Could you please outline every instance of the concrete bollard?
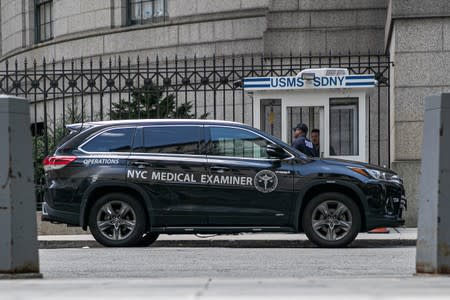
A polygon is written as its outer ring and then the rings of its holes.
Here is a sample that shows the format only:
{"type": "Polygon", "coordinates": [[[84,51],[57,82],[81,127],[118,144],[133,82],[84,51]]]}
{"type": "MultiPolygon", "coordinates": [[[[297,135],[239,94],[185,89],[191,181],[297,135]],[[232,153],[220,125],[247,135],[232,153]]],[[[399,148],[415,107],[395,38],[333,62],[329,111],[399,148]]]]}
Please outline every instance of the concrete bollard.
{"type": "Polygon", "coordinates": [[[416,273],[450,274],[450,160],[450,94],[443,94],[440,96],[433,96],[425,98],[424,132],[422,152],[422,161],[420,183],[419,213],[418,220],[418,234],[416,264],[416,273]]]}
{"type": "Polygon", "coordinates": [[[32,154],[32,146],[30,130],[29,105],[26,99],[1,95],[0,100],[0,138],[1,142],[0,153],[0,226],[1,230],[0,239],[0,279],[11,278],[30,278],[43,277],[39,272],[38,246],[36,228],[36,204],[34,188],[32,154]]]}

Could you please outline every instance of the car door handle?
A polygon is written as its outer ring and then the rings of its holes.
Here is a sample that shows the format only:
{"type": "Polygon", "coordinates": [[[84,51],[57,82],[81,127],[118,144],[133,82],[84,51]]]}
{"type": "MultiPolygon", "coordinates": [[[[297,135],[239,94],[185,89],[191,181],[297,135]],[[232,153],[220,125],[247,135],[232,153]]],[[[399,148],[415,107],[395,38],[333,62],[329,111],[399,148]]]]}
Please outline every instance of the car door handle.
{"type": "Polygon", "coordinates": [[[210,170],[214,172],[220,173],[224,173],[225,171],[229,171],[230,169],[226,167],[216,166],[212,166],[214,167],[210,167],[210,170]]]}
{"type": "Polygon", "coordinates": [[[141,168],[148,166],[151,166],[151,163],[144,161],[136,161],[131,163],[133,164],[131,165],[137,166],[141,168]]]}

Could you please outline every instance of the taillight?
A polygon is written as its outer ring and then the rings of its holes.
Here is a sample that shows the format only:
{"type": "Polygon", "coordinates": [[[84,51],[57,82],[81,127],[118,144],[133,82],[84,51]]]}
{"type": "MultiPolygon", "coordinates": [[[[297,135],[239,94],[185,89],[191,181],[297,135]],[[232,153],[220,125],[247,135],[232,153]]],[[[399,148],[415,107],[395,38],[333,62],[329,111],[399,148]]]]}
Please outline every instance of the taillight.
{"type": "Polygon", "coordinates": [[[75,156],[49,156],[44,159],[43,163],[44,169],[45,171],[62,169],[63,168],[77,159],[77,157],[75,156]]]}

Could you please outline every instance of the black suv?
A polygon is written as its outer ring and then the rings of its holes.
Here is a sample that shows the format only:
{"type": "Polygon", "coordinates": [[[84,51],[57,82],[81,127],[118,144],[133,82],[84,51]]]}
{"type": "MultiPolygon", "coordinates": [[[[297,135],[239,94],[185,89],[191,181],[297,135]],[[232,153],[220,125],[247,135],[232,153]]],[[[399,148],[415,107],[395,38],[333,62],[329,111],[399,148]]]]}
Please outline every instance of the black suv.
{"type": "Polygon", "coordinates": [[[342,247],[352,242],[358,233],[380,227],[392,227],[404,224],[402,212],[406,204],[402,180],[390,170],[371,165],[349,161],[311,158],[266,133],[239,123],[220,121],[192,120],[126,120],[88,123],[69,125],[70,134],[63,140],[53,155],[44,160],[47,182],[42,220],[89,228],[97,241],[106,246],[148,246],[157,239],[159,234],[231,234],[243,232],[304,232],[315,244],[325,247],[342,247]]]}

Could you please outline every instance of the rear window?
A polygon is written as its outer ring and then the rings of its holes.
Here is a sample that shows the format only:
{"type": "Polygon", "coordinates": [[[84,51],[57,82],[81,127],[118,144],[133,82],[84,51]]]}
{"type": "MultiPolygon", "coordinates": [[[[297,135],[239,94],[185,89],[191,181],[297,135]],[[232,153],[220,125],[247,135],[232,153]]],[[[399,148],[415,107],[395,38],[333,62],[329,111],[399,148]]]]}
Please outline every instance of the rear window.
{"type": "Polygon", "coordinates": [[[112,129],[104,132],[98,135],[89,141],[80,148],[87,152],[130,152],[135,128],[119,128],[117,129],[112,129]]]}
{"type": "Polygon", "coordinates": [[[180,154],[200,154],[200,146],[202,130],[202,127],[198,126],[153,126],[143,128],[142,145],[134,152],[153,153],[180,154]]]}
{"type": "Polygon", "coordinates": [[[60,140],[57,145],[57,148],[61,147],[62,145],[71,139],[79,133],[78,131],[72,130],[60,140]]]}
{"type": "Polygon", "coordinates": [[[90,129],[90,127],[82,127],[72,128],[68,127],[68,134],[66,134],[63,138],[59,140],[59,142],[56,147],[57,149],[55,152],[56,155],[66,155],[70,154],[73,150],[77,148],[80,143],[85,137],[89,135],[88,129],[90,129]]]}

